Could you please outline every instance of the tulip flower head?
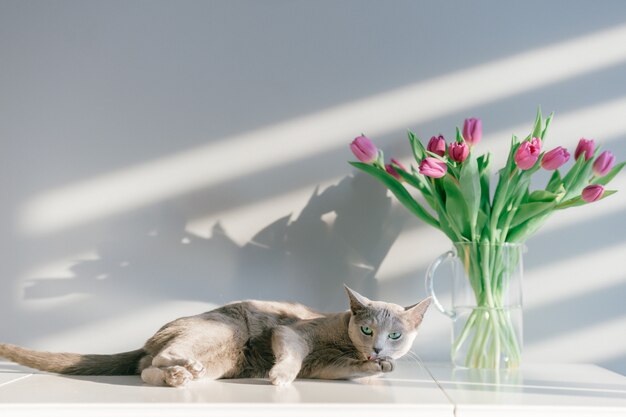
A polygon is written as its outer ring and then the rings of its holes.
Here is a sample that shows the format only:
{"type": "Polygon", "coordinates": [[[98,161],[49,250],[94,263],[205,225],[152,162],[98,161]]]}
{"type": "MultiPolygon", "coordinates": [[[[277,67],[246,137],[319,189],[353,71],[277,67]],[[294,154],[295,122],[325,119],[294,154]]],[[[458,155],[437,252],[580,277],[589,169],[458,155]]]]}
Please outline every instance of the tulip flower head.
{"type": "Polygon", "coordinates": [[[596,176],[602,177],[608,174],[613,167],[615,163],[615,157],[612,153],[608,151],[603,151],[599,156],[593,163],[593,171],[596,176]]]}
{"type": "Polygon", "coordinates": [[[369,164],[377,160],[378,156],[378,151],[376,147],[370,139],[363,135],[354,139],[350,146],[353,153],[359,160],[364,163],[369,164]]]}
{"type": "Polygon", "coordinates": [[[541,142],[539,138],[533,138],[529,141],[525,141],[521,143],[515,154],[514,159],[518,167],[522,170],[526,170],[530,169],[534,166],[538,159],[541,151],[541,142]]]}
{"type": "Polygon", "coordinates": [[[469,118],[465,119],[462,133],[465,140],[471,147],[476,144],[482,139],[482,123],[481,119],[475,118],[469,118]]]}
{"type": "Polygon", "coordinates": [[[399,181],[404,181],[404,180],[397,171],[394,165],[405,171],[406,171],[406,168],[397,160],[392,158],[391,163],[386,165],[385,168],[387,172],[399,181]]]}
{"type": "Polygon", "coordinates": [[[605,190],[603,186],[598,184],[594,184],[588,186],[583,189],[581,196],[584,201],[589,203],[594,202],[600,199],[603,195],[605,190]]]}
{"type": "Polygon", "coordinates": [[[466,160],[469,154],[469,146],[464,142],[452,142],[449,146],[449,155],[452,160],[460,163],[466,160]]]}
{"type": "Polygon", "coordinates": [[[547,170],[556,170],[564,164],[569,160],[570,156],[569,152],[563,147],[560,146],[544,154],[541,163],[542,167],[547,170]]]}
{"type": "Polygon", "coordinates": [[[578,160],[579,156],[584,155],[586,161],[592,158],[595,150],[595,143],[593,139],[589,139],[581,138],[579,142],[575,151],[575,159],[578,160]]]}
{"type": "Polygon", "coordinates": [[[444,162],[432,157],[428,157],[421,161],[419,168],[420,174],[430,177],[435,178],[440,178],[444,176],[447,171],[447,164],[444,162]]]}
{"type": "Polygon", "coordinates": [[[431,152],[440,156],[444,156],[446,149],[446,144],[443,135],[437,136],[432,136],[427,146],[427,151],[431,152]]]}

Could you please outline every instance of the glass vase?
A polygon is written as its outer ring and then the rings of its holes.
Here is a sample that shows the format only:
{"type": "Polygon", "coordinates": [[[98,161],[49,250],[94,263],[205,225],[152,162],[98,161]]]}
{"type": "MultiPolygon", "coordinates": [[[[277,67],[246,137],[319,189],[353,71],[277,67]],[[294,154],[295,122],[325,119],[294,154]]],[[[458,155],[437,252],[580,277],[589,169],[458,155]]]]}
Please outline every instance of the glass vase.
{"type": "Polygon", "coordinates": [[[452,250],[438,257],[428,268],[426,280],[427,291],[432,296],[434,305],[452,320],[452,340],[451,353],[452,361],[455,366],[471,368],[512,369],[520,366],[523,340],[522,299],[523,254],[526,246],[519,244],[508,244],[494,245],[469,242],[454,243],[452,250]],[[452,298],[450,310],[444,307],[435,293],[434,280],[438,267],[447,262],[452,263],[452,298]]]}

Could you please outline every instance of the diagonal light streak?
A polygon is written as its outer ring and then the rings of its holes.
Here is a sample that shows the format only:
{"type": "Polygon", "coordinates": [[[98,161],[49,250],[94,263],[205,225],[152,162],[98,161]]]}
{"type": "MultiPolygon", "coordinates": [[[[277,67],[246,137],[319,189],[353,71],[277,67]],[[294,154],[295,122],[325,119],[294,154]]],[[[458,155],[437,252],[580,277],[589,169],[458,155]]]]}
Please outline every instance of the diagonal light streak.
{"type": "Polygon", "coordinates": [[[551,361],[589,363],[597,363],[624,354],[626,350],[626,340],[623,336],[626,325],[626,315],[606,320],[574,331],[548,338],[536,343],[532,343],[526,346],[524,354],[526,359],[530,362],[535,361],[547,362],[551,361]],[[583,344],[585,348],[581,348],[581,341],[589,341],[583,344]]]}
{"type": "Polygon", "coordinates": [[[17,215],[19,231],[27,235],[42,235],[93,221],[237,178],[242,178],[263,170],[344,146],[345,142],[355,135],[355,129],[363,129],[372,135],[380,135],[391,130],[428,120],[463,109],[502,99],[525,91],[568,79],[626,61],[626,25],[543,47],[417,83],[267,127],[222,139],[217,142],[41,193],[26,202],[17,215]]]}

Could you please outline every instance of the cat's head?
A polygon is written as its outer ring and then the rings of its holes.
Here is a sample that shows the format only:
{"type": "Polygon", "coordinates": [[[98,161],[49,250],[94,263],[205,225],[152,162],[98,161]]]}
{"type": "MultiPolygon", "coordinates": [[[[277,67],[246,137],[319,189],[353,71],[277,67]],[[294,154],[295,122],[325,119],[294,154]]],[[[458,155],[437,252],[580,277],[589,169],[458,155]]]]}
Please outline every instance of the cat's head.
{"type": "Polygon", "coordinates": [[[432,299],[427,298],[416,304],[405,308],[396,304],[378,301],[372,301],[345,286],[350,303],[351,318],[349,324],[349,335],[354,345],[362,354],[365,359],[374,360],[381,358],[389,358],[396,359],[401,357],[409,351],[417,334],[417,330],[432,299]]]}

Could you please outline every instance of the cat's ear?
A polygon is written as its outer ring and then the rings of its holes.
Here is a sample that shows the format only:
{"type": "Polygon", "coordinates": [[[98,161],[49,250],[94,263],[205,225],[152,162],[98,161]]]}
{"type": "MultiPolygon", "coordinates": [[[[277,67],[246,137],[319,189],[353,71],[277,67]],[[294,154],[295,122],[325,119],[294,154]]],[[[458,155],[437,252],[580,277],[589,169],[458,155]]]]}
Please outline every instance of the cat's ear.
{"type": "Polygon", "coordinates": [[[419,326],[422,321],[423,317],[427,310],[433,298],[429,297],[414,305],[405,308],[405,313],[416,328],[419,326]]]}
{"type": "Polygon", "coordinates": [[[359,311],[367,307],[371,302],[369,299],[361,295],[344,284],[344,286],[348,296],[352,313],[356,314],[359,311]]]}

